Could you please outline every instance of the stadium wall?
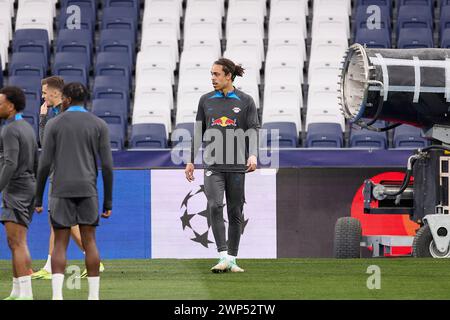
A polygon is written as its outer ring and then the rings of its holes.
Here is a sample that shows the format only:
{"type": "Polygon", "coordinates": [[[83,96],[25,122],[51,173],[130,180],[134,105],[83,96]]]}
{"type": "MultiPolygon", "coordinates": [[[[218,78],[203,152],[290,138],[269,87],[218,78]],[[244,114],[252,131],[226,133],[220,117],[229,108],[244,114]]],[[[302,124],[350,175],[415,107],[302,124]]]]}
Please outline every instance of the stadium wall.
{"type": "MultiPolygon", "coordinates": [[[[246,176],[246,204],[244,208],[245,226],[240,248],[240,256],[244,258],[331,257],[334,225],[337,218],[353,214],[356,196],[364,180],[380,173],[391,171],[403,172],[403,168],[395,167],[388,168],[380,167],[316,167],[269,169],[260,169],[246,176]]],[[[114,177],[114,210],[111,219],[101,219],[101,225],[98,231],[98,242],[103,259],[150,258],[207,258],[216,256],[214,241],[205,212],[207,202],[202,189],[203,177],[203,170],[196,170],[194,183],[188,183],[184,177],[184,170],[176,169],[116,169],[114,177]]],[[[40,215],[35,215],[29,231],[28,241],[33,259],[43,259],[47,257],[49,231],[47,211],[40,215]]],[[[0,227],[0,259],[10,259],[4,229],[0,227]]],[[[68,255],[69,259],[82,259],[83,256],[71,240],[68,255]]],[[[390,220],[378,222],[377,232],[389,229],[390,220]]],[[[100,175],[99,180],[99,195],[102,202],[102,184],[100,175]]],[[[396,234],[397,230],[390,230],[391,234],[396,234]]]]}

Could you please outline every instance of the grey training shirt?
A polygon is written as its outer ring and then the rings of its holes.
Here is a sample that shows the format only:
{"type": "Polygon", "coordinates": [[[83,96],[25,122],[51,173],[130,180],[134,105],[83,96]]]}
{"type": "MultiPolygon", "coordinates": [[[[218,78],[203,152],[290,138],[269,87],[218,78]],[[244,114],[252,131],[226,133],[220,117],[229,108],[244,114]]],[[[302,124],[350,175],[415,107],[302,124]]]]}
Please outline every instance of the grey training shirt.
{"type": "Polygon", "coordinates": [[[45,131],[43,148],[39,165],[36,197],[37,201],[36,206],[42,206],[42,201],[45,184],[51,168],[53,164],[52,197],[64,198],[92,197],[97,195],[97,179],[98,169],[97,165],[99,156],[101,163],[104,188],[104,201],[103,210],[112,210],[112,203],[113,165],[108,128],[105,122],[91,113],[86,111],[83,107],[74,106],[58,116],[48,121],[45,131]]]}
{"type": "Polygon", "coordinates": [[[21,114],[17,114],[14,119],[7,120],[6,124],[2,129],[0,143],[0,161],[1,165],[0,180],[0,192],[4,191],[12,193],[17,192],[20,187],[30,179],[34,180],[37,169],[38,161],[38,148],[35,133],[31,125],[22,118],[21,114]]]}

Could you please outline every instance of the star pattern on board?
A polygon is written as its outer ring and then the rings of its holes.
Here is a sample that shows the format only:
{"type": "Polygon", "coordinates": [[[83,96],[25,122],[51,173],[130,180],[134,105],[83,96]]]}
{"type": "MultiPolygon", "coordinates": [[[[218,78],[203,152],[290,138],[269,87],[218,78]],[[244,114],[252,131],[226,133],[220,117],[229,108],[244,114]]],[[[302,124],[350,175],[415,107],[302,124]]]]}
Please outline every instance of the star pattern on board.
{"type": "Polygon", "coordinates": [[[195,238],[192,238],[191,240],[199,243],[206,248],[208,248],[208,245],[213,243],[213,242],[208,240],[208,236],[209,230],[202,234],[201,235],[197,233],[197,232],[193,230],[194,234],[195,234],[195,238]]]}

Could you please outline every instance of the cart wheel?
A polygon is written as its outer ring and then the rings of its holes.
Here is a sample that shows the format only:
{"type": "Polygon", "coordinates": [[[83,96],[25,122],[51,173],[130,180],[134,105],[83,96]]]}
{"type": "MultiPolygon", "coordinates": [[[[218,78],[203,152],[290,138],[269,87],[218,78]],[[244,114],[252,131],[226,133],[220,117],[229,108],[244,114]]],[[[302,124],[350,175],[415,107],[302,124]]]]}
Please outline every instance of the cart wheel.
{"type": "Polygon", "coordinates": [[[334,244],[334,257],[342,259],[349,258],[361,258],[361,253],[360,244],[362,236],[362,232],[361,225],[359,220],[351,217],[343,217],[338,219],[335,225],[334,244]]]}
{"type": "Polygon", "coordinates": [[[426,224],[419,229],[413,241],[413,257],[424,258],[430,257],[437,258],[450,258],[450,246],[444,254],[437,249],[432,236],[430,228],[428,224],[426,224]]]}

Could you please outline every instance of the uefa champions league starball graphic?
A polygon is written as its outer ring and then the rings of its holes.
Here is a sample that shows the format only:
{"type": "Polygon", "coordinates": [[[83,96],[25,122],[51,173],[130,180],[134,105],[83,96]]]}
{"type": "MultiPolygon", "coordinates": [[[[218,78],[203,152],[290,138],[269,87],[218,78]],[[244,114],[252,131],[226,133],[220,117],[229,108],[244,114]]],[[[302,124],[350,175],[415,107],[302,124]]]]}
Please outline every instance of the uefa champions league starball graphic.
{"type": "MultiPolygon", "coordinates": [[[[210,218],[207,209],[207,199],[204,190],[204,185],[200,185],[199,189],[190,191],[185,197],[180,206],[180,211],[181,215],[180,218],[183,231],[186,233],[190,240],[199,244],[208,249],[210,245],[214,243],[214,238],[212,232],[210,218]]],[[[250,219],[245,219],[244,213],[243,216],[242,235],[249,220],[250,219]]],[[[224,202],[224,216],[226,216],[226,205],[224,202]]],[[[226,219],[224,219],[225,225],[227,228],[228,224],[226,219]]]]}

